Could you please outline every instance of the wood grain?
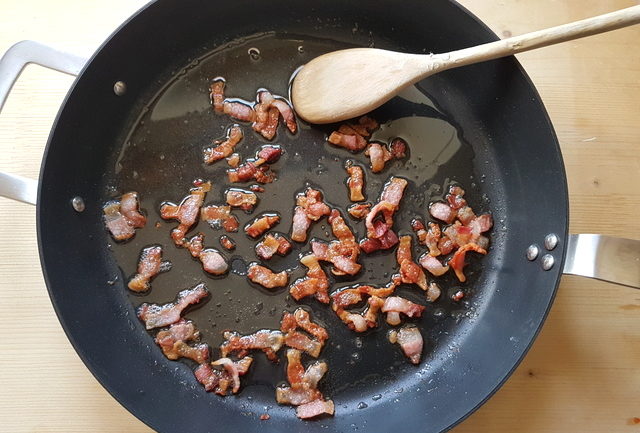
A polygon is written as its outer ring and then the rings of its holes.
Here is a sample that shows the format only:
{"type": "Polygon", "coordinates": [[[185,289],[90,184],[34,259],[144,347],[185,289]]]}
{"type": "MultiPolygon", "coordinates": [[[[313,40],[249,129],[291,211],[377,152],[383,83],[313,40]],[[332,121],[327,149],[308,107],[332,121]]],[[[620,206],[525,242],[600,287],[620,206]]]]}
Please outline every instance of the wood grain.
{"type": "MultiPolygon", "coordinates": [[[[520,367],[490,401],[453,431],[457,433],[568,432],[640,432],[640,425],[630,421],[640,415],[640,326],[640,291],[567,275],[562,281],[558,296],[543,331],[520,367]]],[[[518,55],[537,87],[547,107],[561,143],[569,180],[572,232],[597,232],[640,239],[640,113],[640,28],[631,28],[518,55]]],[[[0,327],[3,331],[3,349],[0,353],[0,432],[149,432],[148,428],[120,406],[91,376],[71,347],[53,312],[41,274],[35,238],[35,208],[0,198],[0,327]]],[[[34,39],[80,53],[91,53],[116,26],[144,3],[139,0],[84,1],[4,0],[0,3],[0,53],[20,39],[34,39]]],[[[72,78],[31,66],[17,84],[0,118],[0,170],[37,177],[43,146],[56,113],[72,78]]],[[[627,0],[462,0],[462,4],[480,17],[503,38],[638,4],[627,0]]]]}

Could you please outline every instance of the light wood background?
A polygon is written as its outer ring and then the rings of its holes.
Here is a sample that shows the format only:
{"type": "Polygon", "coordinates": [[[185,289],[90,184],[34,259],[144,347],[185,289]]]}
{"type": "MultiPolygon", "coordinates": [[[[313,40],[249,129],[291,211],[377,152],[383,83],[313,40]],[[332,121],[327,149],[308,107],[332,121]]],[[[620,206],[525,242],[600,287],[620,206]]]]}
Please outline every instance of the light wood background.
{"type": "MultiPolygon", "coordinates": [[[[569,276],[563,278],[559,293],[545,327],[527,357],[501,390],[485,405],[453,431],[457,433],[566,432],[640,432],[632,418],[640,416],[640,291],[601,282],[569,276]]],[[[640,239],[640,26],[519,55],[549,110],[561,143],[569,179],[572,232],[594,232],[640,239]]],[[[149,432],[148,428],[120,406],[91,376],[71,347],[52,310],[40,270],[35,237],[35,207],[0,199],[0,328],[3,334],[0,355],[0,432],[149,432]]],[[[140,0],[59,0],[0,0],[0,53],[21,39],[32,39],[88,55],[121,22],[144,3],[140,0]]],[[[44,145],[53,119],[73,78],[32,66],[21,76],[0,118],[0,169],[36,178],[44,145]]],[[[637,4],[629,0],[462,0],[464,4],[501,36],[514,35],[637,4]]]]}

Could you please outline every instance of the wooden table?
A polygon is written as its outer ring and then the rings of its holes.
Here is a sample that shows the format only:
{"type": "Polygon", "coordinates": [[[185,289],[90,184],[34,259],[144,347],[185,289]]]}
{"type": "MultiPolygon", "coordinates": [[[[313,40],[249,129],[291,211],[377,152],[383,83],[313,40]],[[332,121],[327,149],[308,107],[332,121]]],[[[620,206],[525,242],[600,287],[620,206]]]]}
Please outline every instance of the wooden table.
{"type": "MultiPolygon", "coordinates": [[[[596,281],[569,276],[563,277],[558,296],[544,328],[527,357],[500,391],[485,405],[453,431],[457,433],[542,432],[640,432],[632,418],[640,416],[640,291],[596,281]]],[[[558,134],[568,171],[572,232],[594,232],[640,239],[640,26],[518,56],[543,97],[558,134]]],[[[35,207],[0,199],[0,327],[4,339],[0,353],[0,432],[146,432],[150,430],[118,404],[93,378],[71,347],[53,312],[40,271],[35,234],[35,207]]],[[[112,30],[145,2],[137,0],[83,1],[3,0],[0,9],[0,53],[18,40],[33,39],[89,55],[112,30]]],[[[73,78],[36,67],[29,67],[16,85],[0,118],[0,169],[36,178],[43,149],[52,121],[73,78]]],[[[513,35],[637,4],[629,0],[467,0],[461,1],[501,36],[513,35]]]]}

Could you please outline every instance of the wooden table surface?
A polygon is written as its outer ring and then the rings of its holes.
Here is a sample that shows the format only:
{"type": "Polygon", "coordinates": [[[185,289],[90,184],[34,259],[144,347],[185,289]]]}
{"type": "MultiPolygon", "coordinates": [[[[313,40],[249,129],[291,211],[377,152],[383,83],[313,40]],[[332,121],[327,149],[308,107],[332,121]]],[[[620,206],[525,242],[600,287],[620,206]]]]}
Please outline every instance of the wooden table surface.
{"type": "MultiPolygon", "coordinates": [[[[488,403],[452,431],[459,433],[542,432],[640,432],[640,424],[632,420],[640,415],[640,291],[568,275],[562,279],[558,295],[544,329],[519,368],[488,403]]],[[[519,55],[518,56],[540,92],[559,136],[568,173],[572,232],[601,233],[640,239],[640,26],[519,55]]],[[[41,273],[37,252],[34,207],[0,198],[0,324],[4,343],[0,355],[0,432],[146,432],[150,429],[120,406],[90,374],[71,347],[53,312],[41,273]]],[[[88,55],[126,18],[145,3],[140,0],[87,1],[0,0],[0,53],[19,40],[32,39],[88,55]]],[[[56,112],[73,78],[31,65],[17,83],[0,118],[0,169],[36,178],[45,142],[56,112]]],[[[461,3],[481,18],[500,36],[514,35],[638,4],[629,0],[465,0],[461,3]]]]}

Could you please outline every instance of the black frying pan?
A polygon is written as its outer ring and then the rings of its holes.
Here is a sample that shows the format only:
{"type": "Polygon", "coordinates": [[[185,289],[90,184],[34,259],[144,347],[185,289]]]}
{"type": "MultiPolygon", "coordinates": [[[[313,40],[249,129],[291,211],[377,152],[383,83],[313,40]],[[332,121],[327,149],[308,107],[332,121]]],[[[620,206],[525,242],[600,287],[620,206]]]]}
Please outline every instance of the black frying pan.
{"type": "MultiPolygon", "coordinates": [[[[411,148],[411,165],[396,165],[367,183],[369,199],[375,199],[382,183],[392,173],[406,176],[413,183],[396,224],[401,227],[452,180],[467,188],[472,207],[494,214],[491,254],[469,267],[470,281],[463,286],[468,293],[464,305],[442,298],[420,322],[427,338],[424,362],[418,367],[410,366],[386,340],[383,330],[356,339],[327,309],[311,301],[304,302],[331,331],[331,343],[322,354],[331,367],[321,389],[336,402],[336,417],[307,422],[296,420],[293,409],[275,405],[273,388],[283,377],[282,368],[258,359],[240,395],[223,399],[207,393],[194,380],[190,364],[167,361],[134,315],[134,307],[143,301],[168,302],[179,290],[204,280],[214,295],[204,306],[188,313],[212,345],[218,344],[221,329],[232,328],[244,332],[277,325],[282,310],[297,307],[284,293],[270,294],[250,285],[242,275],[232,274],[225,279],[211,279],[181,250],[172,250],[168,234],[171,223],[153,229],[160,201],[183,198],[194,178],[221,179],[222,167],[204,168],[200,163],[200,147],[221,134],[230,120],[214,115],[207,106],[207,81],[218,74],[228,77],[230,94],[251,100],[258,86],[286,95],[288,77],[294,68],[324,51],[359,45],[413,52],[445,52],[497,39],[495,35],[461,7],[447,1],[413,1],[323,2],[312,7],[292,1],[228,3],[192,0],[166,0],[151,4],[120,28],[97,53],[74,84],[54,126],[43,163],[38,201],[38,230],[42,264],[50,294],[64,328],[80,356],[105,387],[133,413],[158,431],[351,431],[357,428],[387,433],[398,426],[411,431],[443,431],[461,420],[491,395],[517,365],[540,328],[555,293],[564,260],[568,214],[566,181],[559,147],[547,115],[532,84],[514,59],[505,59],[445,72],[417,85],[417,93],[393,100],[373,114],[382,122],[414,116],[427,119],[421,129],[405,128],[411,148]],[[101,204],[128,189],[138,190],[151,224],[127,244],[115,246],[101,224],[101,204]],[[175,269],[155,279],[152,293],[143,297],[131,296],[124,285],[142,246],[162,241],[175,269]],[[549,272],[525,259],[523,252],[533,242],[540,243],[548,233],[556,233],[561,241],[552,253],[557,263],[549,272]],[[448,158],[428,153],[435,142],[452,151],[448,158]],[[87,208],[79,214],[69,203],[75,195],[83,198],[87,208]],[[112,88],[117,80],[126,83],[126,92],[118,97],[112,88]],[[259,48],[260,59],[250,59],[247,49],[259,48]],[[258,422],[258,415],[268,412],[270,422],[258,422]]],[[[281,231],[288,231],[294,195],[307,181],[322,188],[330,203],[344,208],[346,196],[341,163],[348,155],[323,144],[328,128],[304,127],[297,138],[280,131],[277,141],[287,152],[277,167],[282,178],[262,195],[259,211],[275,209],[282,213],[281,231]]],[[[335,287],[359,281],[383,282],[394,261],[391,254],[374,255],[360,279],[336,281],[335,287]]],[[[242,272],[241,251],[250,245],[238,235],[239,247],[234,262],[242,272]]],[[[293,264],[296,253],[270,265],[279,269],[293,264]]],[[[218,183],[206,201],[221,201],[222,186],[218,183]]],[[[203,227],[211,246],[220,234],[203,227]]],[[[422,295],[406,286],[400,290],[408,298],[422,295]]],[[[261,143],[256,136],[244,143],[248,149],[261,143]]],[[[458,288],[453,280],[442,280],[450,291],[458,288]]],[[[316,225],[314,235],[323,237],[323,226],[316,225]]]]}

